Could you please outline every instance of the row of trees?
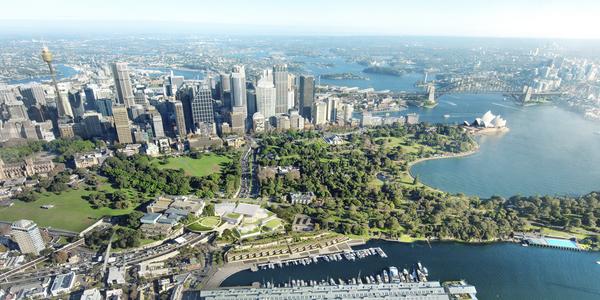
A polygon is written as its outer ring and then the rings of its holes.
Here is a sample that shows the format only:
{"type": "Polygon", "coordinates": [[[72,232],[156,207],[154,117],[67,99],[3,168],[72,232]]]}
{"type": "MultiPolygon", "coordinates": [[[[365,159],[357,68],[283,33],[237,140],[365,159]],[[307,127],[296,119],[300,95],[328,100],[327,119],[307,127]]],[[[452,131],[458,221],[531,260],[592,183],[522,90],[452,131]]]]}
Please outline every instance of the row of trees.
{"type": "Polygon", "coordinates": [[[6,146],[0,147],[0,158],[6,162],[17,162],[21,161],[25,158],[42,151],[47,151],[57,155],[55,161],[64,163],[73,157],[73,155],[77,153],[90,151],[96,148],[106,146],[104,142],[100,140],[96,141],[84,140],[78,137],[77,138],[65,139],[57,139],[50,142],[40,141],[29,141],[24,145],[6,146]]]}
{"type": "Polygon", "coordinates": [[[122,189],[130,188],[146,194],[155,194],[162,193],[174,195],[182,195],[194,193],[201,197],[205,197],[209,198],[214,197],[221,191],[226,195],[232,195],[237,189],[240,183],[241,175],[241,168],[239,162],[239,154],[230,154],[233,157],[231,161],[223,165],[220,173],[214,173],[205,177],[187,176],[183,170],[160,169],[153,165],[149,157],[142,155],[136,155],[128,157],[119,154],[106,160],[100,169],[101,174],[109,178],[110,182],[114,184],[115,188],[122,189]]]}

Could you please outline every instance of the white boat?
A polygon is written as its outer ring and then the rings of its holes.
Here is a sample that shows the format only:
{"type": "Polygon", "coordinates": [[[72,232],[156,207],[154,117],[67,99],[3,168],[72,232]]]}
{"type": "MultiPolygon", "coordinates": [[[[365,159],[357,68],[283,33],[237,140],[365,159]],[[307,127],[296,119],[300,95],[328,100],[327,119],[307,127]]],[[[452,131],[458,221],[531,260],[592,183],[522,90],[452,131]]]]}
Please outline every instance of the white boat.
{"type": "Polygon", "coordinates": [[[600,265],[600,261],[596,261],[596,263],[600,265]]]}
{"type": "Polygon", "coordinates": [[[444,118],[448,118],[451,116],[448,114],[444,114],[443,116],[444,118]]]}

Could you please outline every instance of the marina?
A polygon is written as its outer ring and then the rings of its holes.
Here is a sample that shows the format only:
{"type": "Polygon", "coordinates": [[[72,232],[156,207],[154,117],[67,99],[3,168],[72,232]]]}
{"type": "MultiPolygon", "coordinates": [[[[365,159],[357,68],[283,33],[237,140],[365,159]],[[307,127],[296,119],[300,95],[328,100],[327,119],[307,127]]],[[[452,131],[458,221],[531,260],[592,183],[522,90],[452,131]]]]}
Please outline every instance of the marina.
{"type": "Polygon", "coordinates": [[[388,268],[376,273],[368,275],[359,275],[355,277],[345,278],[324,278],[317,280],[289,279],[287,282],[276,284],[270,281],[259,283],[253,283],[252,286],[257,286],[269,288],[276,287],[292,287],[315,286],[320,286],[353,285],[372,284],[405,283],[410,283],[427,282],[429,274],[428,269],[419,262],[416,262],[410,270],[405,268],[401,270],[395,266],[391,266],[388,268]]]}
{"type": "MultiPolygon", "coordinates": [[[[428,280],[428,269],[419,262],[413,264],[409,271],[405,268],[401,270],[393,265],[372,274],[346,278],[336,278],[328,277],[317,280],[289,279],[281,284],[268,281],[260,283],[255,282],[250,286],[227,287],[209,290],[192,291],[188,292],[189,299],[198,296],[202,299],[231,299],[240,297],[280,299],[316,299],[325,298],[329,299],[333,296],[338,299],[363,298],[361,299],[379,297],[395,299],[399,298],[422,299],[477,299],[475,286],[468,284],[463,280],[442,282],[428,280]]],[[[378,252],[376,248],[361,249],[363,255],[378,252]]]]}
{"type": "MultiPolygon", "coordinates": [[[[429,272],[428,280],[438,280],[442,282],[458,279],[465,279],[471,284],[477,287],[477,298],[485,299],[597,299],[600,292],[596,281],[600,273],[600,253],[585,251],[564,251],[559,249],[546,247],[523,247],[518,243],[467,244],[448,242],[431,242],[431,248],[426,242],[404,243],[376,240],[354,249],[381,247],[389,258],[383,259],[377,256],[372,256],[350,263],[345,260],[326,263],[321,262],[317,264],[293,266],[256,271],[244,270],[230,276],[223,280],[221,287],[249,286],[254,282],[271,282],[275,285],[284,284],[292,279],[308,281],[313,280],[319,282],[324,279],[348,279],[361,277],[364,286],[368,284],[365,277],[372,276],[376,281],[376,274],[381,274],[384,269],[390,274],[389,266],[395,266],[400,271],[406,269],[410,272],[415,262],[421,261],[429,272]],[[558,284],[548,284],[548,282],[560,282],[571,277],[570,289],[558,284]]],[[[357,287],[361,285],[344,285],[344,287],[357,287]]]]}
{"type": "Polygon", "coordinates": [[[272,262],[257,264],[256,267],[250,269],[253,271],[280,268],[294,265],[298,266],[299,265],[305,266],[317,263],[321,261],[325,262],[346,261],[354,261],[358,259],[363,259],[370,256],[378,256],[382,258],[387,258],[387,254],[379,247],[370,248],[355,250],[349,250],[333,253],[313,256],[295,259],[283,260],[272,262]]]}

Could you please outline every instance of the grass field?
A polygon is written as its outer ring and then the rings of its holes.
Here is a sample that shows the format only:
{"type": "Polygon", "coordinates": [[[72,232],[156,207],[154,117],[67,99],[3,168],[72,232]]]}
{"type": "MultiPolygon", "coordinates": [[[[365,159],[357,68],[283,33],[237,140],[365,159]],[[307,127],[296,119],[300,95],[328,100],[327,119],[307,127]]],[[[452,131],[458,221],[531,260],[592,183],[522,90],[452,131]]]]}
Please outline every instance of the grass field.
{"type": "Polygon", "coordinates": [[[224,156],[212,154],[207,154],[198,159],[184,156],[178,157],[169,157],[167,164],[161,164],[158,159],[153,162],[155,166],[161,169],[183,169],[187,175],[200,177],[209,175],[220,171],[222,163],[226,163],[230,161],[230,158],[224,156]]]}
{"type": "Polygon", "coordinates": [[[375,141],[384,140],[384,147],[388,149],[396,147],[401,146],[403,152],[409,154],[417,154],[420,152],[422,147],[424,152],[436,152],[433,148],[428,146],[420,145],[415,142],[410,143],[408,140],[412,138],[406,137],[381,137],[373,139],[375,141]]]}
{"type": "Polygon", "coordinates": [[[282,225],[282,224],[281,220],[277,219],[273,219],[273,220],[268,221],[264,226],[267,230],[272,231],[276,229],[280,226],[282,225]]]}
{"type": "Polygon", "coordinates": [[[209,216],[211,217],[206,217],[199,220],[199,224],[203,226],[213,228],[217,227],[220,223],[221,222],[220,217],[214,216],[209,216]]]}
{"type": "Polygon", "coordinates": [[[221,221],[220,217],[216,216],[209,216],[211,217],[207,217],[201,218],[197,221],[187,226],[188,229],[194,231],[209,231],[213,230],[219,226],[221,222],[221,221]]]}
{"type": "MultiPolygon", "coordinates": [[[[39,199],[33,202],[28,203],[20,201],[15,201],[13,206],[0,208],[0,220],[10,222],[21,219],[27,219],[32,220],[42,227],[49,227],[71,231],[79,232],[95,222],[102,217],[121,215],[130,213],[134,208],[122,209],[116,209],[106,208],[94,209],[82,197],[90,194],[93,191],[87,191],[82,187],[78,189],[73,189],[57,194],[47,192],[39,195],[39,199]],[[44,209],[40,206],[49,204],[54,205],[52,209],[44,209]]],[[[99,190],[111,191],[113,189],[108,185],[103,185],[99,190]]]]}

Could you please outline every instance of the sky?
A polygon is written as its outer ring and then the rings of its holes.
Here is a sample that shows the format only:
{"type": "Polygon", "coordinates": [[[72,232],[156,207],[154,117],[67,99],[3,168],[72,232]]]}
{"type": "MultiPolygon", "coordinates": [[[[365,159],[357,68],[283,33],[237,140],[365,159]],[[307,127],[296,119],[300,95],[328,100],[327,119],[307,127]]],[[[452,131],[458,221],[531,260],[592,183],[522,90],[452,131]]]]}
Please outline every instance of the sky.
{"type": "Polygon", "coordinates": [[[596,20],[600,15],[600,0],[415,0],[411,1],[399,0],[296,0],[292,1],[278,0],[138,0],[0,0],[0,32],[40,33],[45,30],[62,31],[81,31],[88,30],[113,32],[165,30],[179,29],[188,33],[276,34],[355,35],[397,35],[514,37],[600,39],[600,31],[596,20]]]}

